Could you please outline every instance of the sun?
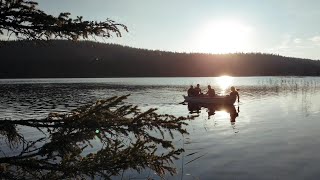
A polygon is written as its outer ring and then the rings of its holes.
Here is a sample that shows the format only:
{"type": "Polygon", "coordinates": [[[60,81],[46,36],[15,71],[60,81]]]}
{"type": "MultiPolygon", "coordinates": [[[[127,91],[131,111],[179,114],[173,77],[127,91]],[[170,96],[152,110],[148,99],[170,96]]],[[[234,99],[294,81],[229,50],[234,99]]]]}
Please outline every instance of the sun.
{"type": "Polygon", "coordinates": [[[196,49],[201,52],[210,53],[223,53],[242,52],[249,51],[250,45],[250,36],[252,29],[248,26],[244,25],[244,24],[236,21],[226,20],[222,20],[220,21],[215,21],[205,24],[197,33],[196,38],[197,36],[196,43],[196,49]]]}

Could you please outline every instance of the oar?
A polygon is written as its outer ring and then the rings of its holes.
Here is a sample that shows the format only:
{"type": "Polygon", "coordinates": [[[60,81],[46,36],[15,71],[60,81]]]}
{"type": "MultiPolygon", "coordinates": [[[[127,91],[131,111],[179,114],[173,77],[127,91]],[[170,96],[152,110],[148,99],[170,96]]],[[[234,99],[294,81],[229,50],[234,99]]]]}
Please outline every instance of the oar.
{"type": "Polygon", "coordinates": [[[187,102],[184,101],[179,103],[178,104],[186,105],[184,104],[187,102]]]}

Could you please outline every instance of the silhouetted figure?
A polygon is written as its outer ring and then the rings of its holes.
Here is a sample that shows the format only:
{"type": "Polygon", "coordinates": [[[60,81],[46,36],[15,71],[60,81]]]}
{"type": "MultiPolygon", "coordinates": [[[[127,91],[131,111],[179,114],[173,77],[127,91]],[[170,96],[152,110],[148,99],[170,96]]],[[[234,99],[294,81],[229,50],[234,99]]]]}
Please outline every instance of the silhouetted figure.
{"type": "Polygon", "coordinates": [[[191,97],[195,96],[195,91],[192,85],[191,85],[187,92],[189,97],[191,97]]]}
{"type": "Polygon", "coordinates": [[[238,99],[238,103],[239,101],[239,97],[240,99],[238,91],[236,90],[234,86],[232,86],[231,89],[231,91],[229,95],[231,99],[235,101],[236,99],[237,97],[238,99]]]}
{"type": "Polygon", "coordinates": [[[196,96],[200,96],[202,94],[201,91],[200,86],[198,83],[197,86],[193,89],[195,90],[195,94],[196,96]]]}
{"type": "Polygon", "coordinates": [[[208,85],[208,90],[206,94],[210,97],[214,97],[215,95],[215,90],[210,87],[212,86],[208,85]]]}

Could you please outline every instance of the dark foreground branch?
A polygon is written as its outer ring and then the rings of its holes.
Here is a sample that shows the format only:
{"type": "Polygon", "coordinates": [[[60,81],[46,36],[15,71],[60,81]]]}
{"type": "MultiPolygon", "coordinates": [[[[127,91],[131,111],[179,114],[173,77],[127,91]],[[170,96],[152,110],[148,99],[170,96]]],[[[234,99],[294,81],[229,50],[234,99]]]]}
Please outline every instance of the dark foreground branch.
{"type": "Polygon", "coordinates": [[[9,36],[14,35],[19,39],[40,40],[38,39],[46,40],[54,38],[61,38],[65,39],[78,40],[79,38],[88,39],[89,36],[97,36],[105,38],[109,38],[114,34],[120,37],[122,34],[120,30],[121,29],[128,31],[125,25],[117,23],[113,20],[107,19],[104,21],[91,21],[83,20],[83,16],[78,16],[75,18],[71,18],[69,13],[60,13],[60,15],[56,17],[45,13],[44,11],[37,9],[38,2],[23,0],[0,0],[0,35],[4,35],[5,33],[9,36]]]}
{"type": "Polygon", "coordinates": [[[169,115],[160,115],[156,113],[156,109],[151,109],[142,113],[136,106],[127,105],[122,102],[127,96],[121,97],[115,97],[105,100],[100,100],[92,104],[85,105],[65,114],[55,113],[51,113],[47,118],[39,120],[12,121],[6,120],[0,120],[0,134],[7,139],[7,143],[11,148],[15,147],[22,151],[14,155],[0,158],[0,163],[3,170],[0,173],[3,177],[10,176],[17,178],[37,178],[53,177],[54,179],[65,178],[78,178],[99,177],[110,178],[117,175],[124,170],[133,169],[139,172],[145,169],[151,169],[161,176],[167,172],[171,174],[175,173],[175,168],[170,166],[183,150],[175,147],[172,140],[175,135],[188,133],[182,126],[186,125],[185,120],[190,118],[180,117],[176,117],[169,115]],[[25,140],[22,134],[18,133],[17,126],[30,127],[35,128],[45,134],[45,138],[31,141],[25,140]],[[99,139],[99,143],[95,142],[99,139]]]}

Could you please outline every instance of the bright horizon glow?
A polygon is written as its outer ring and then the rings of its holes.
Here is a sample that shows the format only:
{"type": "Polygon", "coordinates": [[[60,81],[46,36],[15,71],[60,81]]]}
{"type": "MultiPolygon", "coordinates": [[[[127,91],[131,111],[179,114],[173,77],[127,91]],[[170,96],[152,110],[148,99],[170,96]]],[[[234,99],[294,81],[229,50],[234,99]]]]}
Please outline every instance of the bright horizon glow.
{"type": "Polygon", "coordinates": [[[196,36],[197,37],[196,49],[201,52],[208,53],[230,53],[248,51],[252,45],[250,42],[250,34],[253,30],[251,28],[237,21],[231,20],[221,20],[217,21],[213,21],[206,24],[200,29],[196,36]]]}
{"type": "Polygon", "coordinates": [[[224,75],[224,76],[217,77],[215,81],[216,81],[218,85],[221,89],[222,90],[222,94],[225,94],[227,89],[230,87],[233,82],[233,77],[224,75]]]}
{"type": "Polygon", "coordinates": [[[59,15],[60,12],[70,12],[74,17],[79,16],[83,16],[85,20],[92,20],[103,21],[107,18],[114,20],[118,23],[123,23],[128,27],[129,33],[122,31],[122,38],[114,36],[108,39],[102,39],[96,38],[101,42],[106,42],[144,49],[157,50],[175,52],[198,53],[227,53],[242,52],[246,53],[255,52],[278,54],[291,57],[303,58],[320,59],[320,24],[315,22],[315,17],[320,17],[320,12],[317,7],[320,7],[320,1],[316,0],[304,1],[293,0],[271,1],[251,0],[249,1],[223,1],[219,0],[185,1],[181,0],[173,1],[168,0],[158,1],[143,0],[139,1],[126,0],[120,1],[113,1],[63,0],[38,0],[40,9],[53,15],[59,15]]]}

